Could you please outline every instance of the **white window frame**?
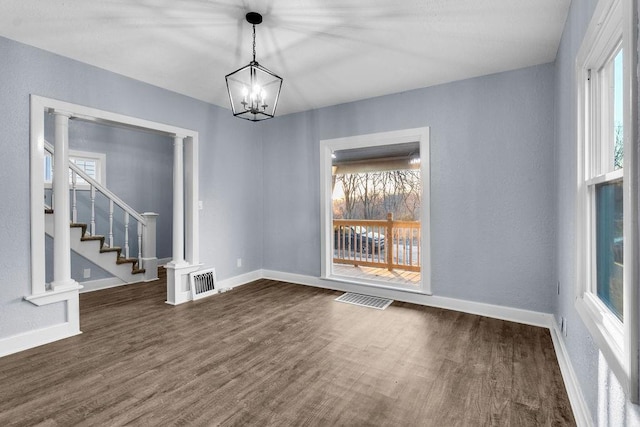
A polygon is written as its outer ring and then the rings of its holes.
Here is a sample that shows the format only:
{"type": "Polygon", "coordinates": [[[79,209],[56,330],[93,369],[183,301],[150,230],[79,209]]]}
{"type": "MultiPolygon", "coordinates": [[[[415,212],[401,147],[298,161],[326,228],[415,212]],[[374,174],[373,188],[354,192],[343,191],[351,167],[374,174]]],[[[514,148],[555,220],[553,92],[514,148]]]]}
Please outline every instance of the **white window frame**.
{"type": "Polygon", "coordinates": [[[636,0],[599,0],[576,59],[577,109],[577,257],[576,309],[609,365],[632,402],[638,402],[638,308],[636,304],[638,292],[637,267],[638,242],[636,137],[637,123],[634,103],[637,99],[635,69],[637,53],[636,22],[636,0]],[[592,201],[595,184],[623,178],[623,213],[624,221],[623,322],[597,297],[593,262],[594,236],[592,201]],[[624,158],[623,169],[608,172],[602,169],[602,164],[611,160],[609,152],[603,156],[602,151],[612,147],[602,147],[595,139],[610,130],[601,128],[602,118],[612,114],[612,103],[603,90],[595,95],[601,102],[594,104],[594,91],[602,90],[598,86],[598,74],[611,72],[603,67],[618,48],[623,48],[623,86],[624,158]]]}
{"type": "MultiPolygon", "coordinates": [[[[95,179],[100,185],[106,186],[106,155],[105,153],[74,150],[69,150],[69,162],[72,162],[77,159],[84,160],[92,160],[96,162],[96,174],[95,179]]],[[[80,178],[76,186],[76,190],[90,190],[90,185],[80,178]]],[[[45,181],[45,188],[52,188],[52,181],[45,181]]],[[[71,179],[71,173],[69,180],[70,184],[72,184],[71,179]]]]}
{"type": "Polygon", "coordinates": [[[321,190],[320,194],[321,218],[321,278],[330,280],[339,281],[377,287],[431,295],[431,280],[430,209],[430,166],[429,127],[417,128],[324,140],[320,140],[320,176],[321,190]],[[406,288],[401,286],[387,285],[364,279],[351,279],[333,274],[332,228],[332,155],[334,151],[348,149],[409,143],[418,142],[420,147],[421,199],[423,207],[420,211],[421,235],[421,282],[417,290],[406,288]]]}

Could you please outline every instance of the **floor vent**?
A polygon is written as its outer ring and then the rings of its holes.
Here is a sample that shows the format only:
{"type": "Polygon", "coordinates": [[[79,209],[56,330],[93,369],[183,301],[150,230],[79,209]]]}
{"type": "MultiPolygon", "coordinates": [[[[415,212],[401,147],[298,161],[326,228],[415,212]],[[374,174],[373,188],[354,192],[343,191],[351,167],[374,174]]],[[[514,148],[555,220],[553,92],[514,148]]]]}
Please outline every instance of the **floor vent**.
{"type": "Polygon", "coordinates": [[[383,310],[387,308],[394,300],[388,299],[348,292],[339,297],[335,299],[336,301],[361,306],[373,308],[383,310]]]}
{"type": "Polygon", "coordinates": [[[197,300],[220,292],[216,286],[216,281],[215,268],[202,270],[196,271],[189,274],[191,291],[193,300],[197,300]]]}

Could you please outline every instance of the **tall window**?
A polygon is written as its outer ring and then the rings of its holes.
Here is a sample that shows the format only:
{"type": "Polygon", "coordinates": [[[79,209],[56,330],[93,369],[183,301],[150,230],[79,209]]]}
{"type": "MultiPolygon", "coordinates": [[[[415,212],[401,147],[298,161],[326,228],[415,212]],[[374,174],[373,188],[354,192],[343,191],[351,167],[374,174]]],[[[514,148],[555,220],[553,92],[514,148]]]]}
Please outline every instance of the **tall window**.
{"type": "Polygon", "coordinates": [[[633,139],[632,109],[630,100],[633,78],[631,63],[635,63],[635,48],[633,39],[623,27],[635,29],[635,25],[625,20],[634,15],[630,10],[634,2],[626,0],[600,0],[577,56],[578,108],[578,142],[577,147],[578,183],[578,221],[577,238],[578,260],[576,309],[612,369],[633,401],[637,401],[637,324],[638,308],[633,304],[637,284],[633,250],[637,241],[633,206],[636,202],[632,189],[634,187],[635,155],[628,141],[633,139]]]}
{"type": "Polygon", "coordinates": [[[430,267],[429,178],[429,128],[425,127],[324,140],[320,141],[321,226],[321,274],[323,278],[361,285],[407,290],[430,295],[430,267]],[[402,276],[402,280],[390,280],[382,275],[386,271],[402,276]]]}
{"type": "Polygon", "coordinates": [[[593,267],[588,289],[622,322],[624,317],[623,308],[623,256],[624,242],[623,233],[624,217],[623,213],[624,147],[623,133],[624,129],[623,111],[623,50],[618,41],[613,51],[599,69],[589,69],[587,83],[589,110],[588,120],[591,133],[585,140],[586,162],[584,183],[586,188],[587,198],[586,209],[592,213],[588,225],[591,230],[589,250],[591,257],[590,263],[593,267]]]}

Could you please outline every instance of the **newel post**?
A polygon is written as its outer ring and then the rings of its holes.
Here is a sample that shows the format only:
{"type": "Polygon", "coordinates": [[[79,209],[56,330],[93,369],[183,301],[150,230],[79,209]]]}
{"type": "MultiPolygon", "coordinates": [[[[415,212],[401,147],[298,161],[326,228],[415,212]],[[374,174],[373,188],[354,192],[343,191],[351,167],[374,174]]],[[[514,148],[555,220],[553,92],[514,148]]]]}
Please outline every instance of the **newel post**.
{"type": "Polygon", "coordinates": [[[387,267],[389,271],[393,271],[393,213],[388,213],[387,216],[385,243],[386,257],[387,267]]]}
{"type": "Polygon", "coordinates": [[[157,218],[159,214],[151,212],[146,212],[141,214],[144,218],[147,226],[143,227],[142,242],[142,258],[141,260],[142,266],[145,270],[144,277],[144,281],[150,281],[158,278],[157,271],[158,262],[156,252],[156,230],[157,218]]]}

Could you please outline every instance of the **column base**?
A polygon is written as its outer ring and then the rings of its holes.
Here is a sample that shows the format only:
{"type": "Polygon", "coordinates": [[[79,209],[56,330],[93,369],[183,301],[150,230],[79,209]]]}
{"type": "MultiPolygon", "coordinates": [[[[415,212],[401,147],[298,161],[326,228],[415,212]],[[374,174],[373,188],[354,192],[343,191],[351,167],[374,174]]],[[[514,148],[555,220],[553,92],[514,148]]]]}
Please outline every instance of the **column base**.
{"type": "Polygon", "coordinates": [[[166,303],[172,305],[178,305],[192,300],[189,279],[189,273],[199,270],[202,264],[190,264],[184,260],[179,264],[177,264],[173,261],[164,266],[167,270],[167,298],[166,303]]]}
{"type": "Polygon", "coordinates": [[[51,289],[56,291],[60,291],[78,289],[80,288],[78,282],[72,279],[68,279],[64,280],[51,282],[51,289]]]}

